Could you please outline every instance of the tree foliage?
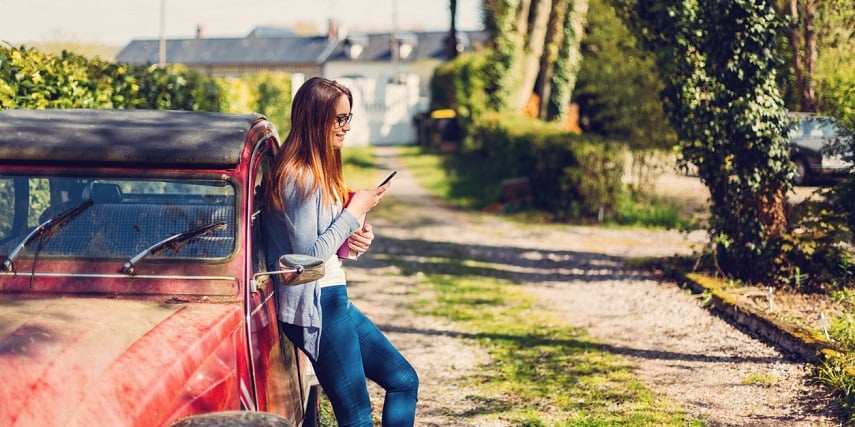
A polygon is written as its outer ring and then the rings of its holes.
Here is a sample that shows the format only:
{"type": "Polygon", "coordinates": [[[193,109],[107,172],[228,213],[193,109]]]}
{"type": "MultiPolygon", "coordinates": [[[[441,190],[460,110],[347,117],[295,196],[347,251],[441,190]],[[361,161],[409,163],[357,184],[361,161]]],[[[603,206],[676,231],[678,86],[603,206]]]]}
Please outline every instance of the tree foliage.
{"type": "Polygon", "coordinates": [[[818,54],[814,79],[817,84],[818,109],[824,113],[836,117],[850,130],[855,130],[855,11],[850,0],[821,0],[816,18],[818,54]]]}
{"type": "Polygon", "coordinates": [[[573,99],[579,106],[582,130],[599,134],[609,138],[623,141],[633,149],[640,150],[651,148],[670,150],[677,144],[676,136],[664,113],[658,94],[663,88],[653,55],[639,46],[634,35],[618,17],[614,8],[608,0],[591,0],[588,13],[586,35],[582,45],[583,58],[573,99]]]}
{"type": "Polygon", "coordinates": [[[227,112],[234,113],[256,112],[264,115],[281,130],[289,129],[290,125],[291,101],[291,75],[286,73],[272,72],[261,72],[240,76],[242,77],[224,79],[221,83],[229,100],[227,112]]]}
{"type": "Polygon", "coordinates": [[[777,280],[784,258],[782,243],[787,227],[785,201],[792,173],[785,133],[787,117],[775,78],[775,66],[779,64],[775,41],[781,22],[772,5],[762,0],[684,0],[677,2],[658,0],[621,1],[625,19],[656,56],[657,63],[665,81],[664,97],[668,113],[681,141],[682,159],[697,166],[700,177],[711,193],[710,237],[717,264],[726,276],[753,282],[777,280]]]}
{"type": "Polygon", "coordinates": [[[579,48],[582,39],[588,0],[484,0],[485,26],[492,36],[492,62],[496,67],[491,70],[492,82],[489,93],[496,110],[522,113],[548,120],[562,120],[566,114],[581,59],[579,48]]]}
{"type": "Polygon", "coordinates": [[[788,25],[785,33],[788,38],[796,89],[800,105],[799,111],[815,113],[819,112],[818,107],[815,77],[818,57],[816,21],[819,4],[819,0],[779,0],[778,9],[779,13],[788,18],[788,25]]]}
{"type": "Polygon", "coordinates": [[[777,0],[777,9],[786,20],[781,39],[783,48],[780,50],[786,61],[780,80],[788,107],[794,111],[814,112],[834,116],[850,128],[855,127],[855,11],[850,0],[777,0]]]}

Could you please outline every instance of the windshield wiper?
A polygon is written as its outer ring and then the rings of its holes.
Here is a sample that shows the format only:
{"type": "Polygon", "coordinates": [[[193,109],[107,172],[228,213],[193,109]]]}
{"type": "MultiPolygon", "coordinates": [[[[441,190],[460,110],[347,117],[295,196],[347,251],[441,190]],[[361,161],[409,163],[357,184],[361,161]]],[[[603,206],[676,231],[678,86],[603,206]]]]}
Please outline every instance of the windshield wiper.
{"type": "Polygon", "coordinates": [[[52,217],[40,224],[19,243],[9,254],[4,261],[1,269],[6,272],[15,272],[14,261],[20,252],[37,237],[42,236],[49,236],[61,226],[81,213],[94,204],[93,199],[89,199],[53,217],[52,217]]]}
{"type": "Polygon", "coordinates": [[[169,237],[157,243],[142,251],[128,260],[121,269],[121,273],[132,275],[134,273],[135,265],[142,259],[148,256],[157,254],[167,249],[171,249],[175,254],[180,247],[195,238],[214,231],[223,229],[227,227],[227,223],[224,220],[219,222],[188,230],[178,234],[169,237]]]}

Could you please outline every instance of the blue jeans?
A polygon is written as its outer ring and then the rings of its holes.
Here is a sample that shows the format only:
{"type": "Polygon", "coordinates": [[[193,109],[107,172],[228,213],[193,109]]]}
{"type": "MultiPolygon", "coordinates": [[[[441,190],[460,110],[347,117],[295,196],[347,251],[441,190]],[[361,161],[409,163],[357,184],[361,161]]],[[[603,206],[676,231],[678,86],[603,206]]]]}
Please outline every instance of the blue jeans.
{"type": "MultiPolygon", "coordinates": [[[[380,385],[386,391],[382,415],[382,426],[414,426],[418,387],[418,375],[409,363],[383,334],[376,325],[348,300],[346,286],[325,286],[321,291],[322,327],[318,360],[312,362],[320,384],[330,401],[340,427],[360,426],[373,427],[370,401],[366,378],[380,385]]],[[[300,327],[288,324],[281,324],[286,335],[298,347],[303,347],[302,331],[300,327]]]]}

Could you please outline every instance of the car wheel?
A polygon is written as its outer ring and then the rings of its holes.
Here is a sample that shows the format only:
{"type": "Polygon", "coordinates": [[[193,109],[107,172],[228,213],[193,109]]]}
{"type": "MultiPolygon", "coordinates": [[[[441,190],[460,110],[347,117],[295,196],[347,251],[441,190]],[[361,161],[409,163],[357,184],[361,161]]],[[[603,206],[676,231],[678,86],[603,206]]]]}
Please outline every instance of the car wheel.
{"type": "Polygon", "coordinates": [[[810,184],[810,170],[806,160],[800,158],[794,159],[796,172],[794,178],[794,184],[799,186],[806,185],[810,184]]]}
{"type": "Polygon", "coordinates": [[[320,395],[321,391],[320,386],[316,385],[310,388],[308,403],[302,426],[305,427],[318,427],[320,424],[320,395]]]}
{"type": "Polygon", "coordinates": [[[170,427],[294,427],[294,423],[289,420],[277,415],[269,413],[248,411],[225,411],[191,416],[180,420],[170,425],[170,427]]]}

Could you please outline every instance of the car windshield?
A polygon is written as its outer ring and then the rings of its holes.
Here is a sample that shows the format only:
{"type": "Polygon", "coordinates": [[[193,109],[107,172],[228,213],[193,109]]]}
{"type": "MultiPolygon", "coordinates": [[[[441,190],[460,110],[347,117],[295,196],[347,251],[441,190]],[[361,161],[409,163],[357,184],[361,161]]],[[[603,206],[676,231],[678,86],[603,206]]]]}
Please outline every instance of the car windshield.
{"type": "Polygon", "coordinates": [[[169,179],[109,179],[98,177],[68,177],[25,175],[0,175],[0,259],[5,258],[17,248],[16,258],[34,257],[37,253],[40,258],[57,257],[116,258],[127,259],[171,236],[214,223],[224,222],[225,226],[176,248],[158,253],[156,257],[201,258],[225,258],[233,252],[235,243],[235,189],[227,180],[182,181],[169,179]],[[87,207],[69,216],[63,214],[85,203],[87,207]],[[43,230],[34,237],[27,239],[40,225],[43,230]]]}
{"type": "Polygon", "coordinates": [[[839,132],[838,124],[833,119],[818,117],[807,117],[796,122],[791,129],[790,134],[790,138],[807,138],[828,139],[836,137],[839,132]]]}

